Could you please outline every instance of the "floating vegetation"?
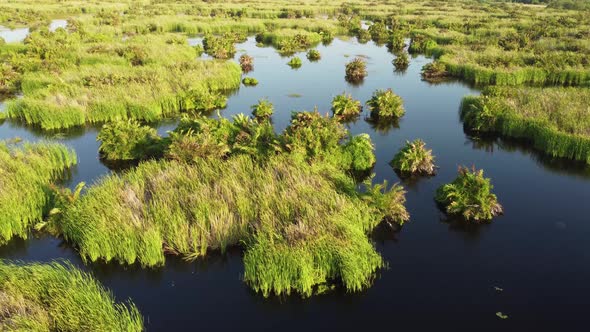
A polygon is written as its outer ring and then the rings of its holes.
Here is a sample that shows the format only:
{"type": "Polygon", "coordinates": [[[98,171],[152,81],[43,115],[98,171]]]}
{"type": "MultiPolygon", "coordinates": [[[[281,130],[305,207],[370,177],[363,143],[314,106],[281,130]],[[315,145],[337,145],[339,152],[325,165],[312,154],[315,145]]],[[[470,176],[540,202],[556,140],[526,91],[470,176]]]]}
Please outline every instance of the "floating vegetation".
{"type": "Polygon", "coordinates": [[[123,120],[105,124],[102,128],[97,136],[97,141],[100,141],[99,151],[102,157],[108,160],[137,160],[146,159],[158,156],[160,149],[158,145],[161,140],[155,129],[149,126],[143,125],[134,120],[123,120]]]}
{"type": "Polygon", "coordinates": [[[372,186],[364,193],[356,192],[354,181],[329,163],[309,163],[290,155],[270,159],[261,166],[245,155],[227,159],[195,159],[190,164],[174,162],[147,162],[123,175],[110,175],[94,186],[68,210],[58,225],[65,238],[77,246],[83,258],[89,260],[115,260],[130,264],[137,262],[144,266],[163,265],[165,252],[193,258],[205,255],[207,251],[240,244],[245,248],[245,282],[265,295],[289,293],[294,290],[306,297],[310,295],[314,286],[339,279],[349,291],[359,291],[369,286],[375,271],[383,265],[382,259],[368,240],[367,232],[387,217],[401,224],[409,219],[405,208],[403,191],[398,185],[385,192],[385,185],[372,186]],[[141,227],[137,227],[137,220],[142,220],[141,227]],[[278,264],[279,260],[290,264],[278,264]],[[118,220],[113,228],[113,220],[118,220]]]}
{"type": "Polygon", "coordinates": [[[243,77],[242,83],[246,86],[255,86],[259,83],[257,79],[250,77],[245,77],[244,79],[243,77]]]}
{"type": "Polygon", "coordinates": [[[371,111],[370,116],[375,121],[398,119],[404,115],[405,111],[402,98],[394,93],[391,89],[383,90],[379,89],[374,92],[370,100],[366,101],[371,111]]]}
{"type": "Polygon", "coordinates": [[[0,215],[0,244],[4,244],[14,236],[27,238],[31,227],[42,220],[50,212],[52,196],[50,188],[51,184],[64,176],[66,171],[77,163],[75,152],[60,144],[39,143],[33,144],[28,143],[20,144],[0,141],[0,205],[4,209],[0,215]]]}
{"type": "Polygon", "coordinates": [[[352,83],[357,83],[363,81],[366,76],[367,76],[366,63],[362,58],[357,57],[350,62],[346,64],[345,71],[345,76],[346,80],[352,83]]]}
{"type": "Polygon", "coordinates": [[[2,310],[2,318],[0,322],[0,329],[6,331],[143,331],[143,321],[140,313],[133,303],[117,303],[112,295],[90,275],[68,264],[54,263],[47,264],[27,263],[14,264],[0,261],[0,306],[2,310]]]}
{"type": "Polygon", "coordinates": [[[308,51],[307,56],[308,60],[313,61],[318,61],[321,59],[321,55],[319,51],[315,49],[312,49],[308,51]]]}
{"type": "Polygon", "coordinates": [[[292,98],[299,98],[303,97],[303,95],[298,93],[291,93],[287,95],[287,97],[292,98]]]}
{"type": "Polygon", "coordinates": [[[390,164],[394,169],[404,175],[428,175],[430,176],[435,175],[436,169],[434,162],[434,157],[431,150],[426,149],[426,145],[424,141],[417,139],[411,142],[407,141],[405,145],[394,157],[390,164]]]}
{"type": "Polygon", "coordinates": [[[362,106],[360,101],[353,99],[352,95],[344,93],[334,97],[331,104],[331,109],[335,117],[344,120],[350,120],[358,117],[362,110],[362,106]]]}
{"type": "Polygon", "coordinates": [[[403,71],[409,67],[409,58],[406,52],[400,52],[396,54],[396,58],[392,61],[392,63],[397,71],[403,71]]]}
{"type": "Polygon", "coordinates": [[[587,89],[565,88],[531,88],[527,87],[513,88],[497,88],[486,89],[481,97],[468,96],[463,99],[461,110],[461,119],[468,130],[481,133],[497,133],[509,137],[531,141],[535,148],[551,156],[578,160],[590,164],[590,117],[588,117],[588,105],[590,105],[590,93],[587,89]]]}
{"type": "Polygon", "coordinates": [[[482,170],[471,169],[460,166],[458,172],[458,176],[453,182],[444,185],[438,188],[436,194],[436,201],[443,206],[446,212],[451,215],[458,215],[469,221],[472,220],[477,222],[490,220],[503,212],[502,206],[498,203],[497,198],[491,191],[493,187],[489,178],[485,178],[482,170]]]}
{"type": "Polygon", "coordinates": [[[252,112],[252,114],[255,118],[256,119],[260,121],[262,120],[266,120],[270,119],[274,112],[274,107],[272,103],[266,99],[260,99],[257,104],[251,106],[252,112]]]}
{"type": "Polygon", "coordinates": [[[298,57],[292,57],[288,63],[287,63],[291,68],[296,69],[301,67],[302,65],[302,60],[298,57]]]}
{"type": "Polygon", "coordinates": [[[253,64],[254,60],[253,57],[250,56],[246,54],[242,54],[239,59],[239,63],[244,73],[247,73],[253,70],[253,64]]]}

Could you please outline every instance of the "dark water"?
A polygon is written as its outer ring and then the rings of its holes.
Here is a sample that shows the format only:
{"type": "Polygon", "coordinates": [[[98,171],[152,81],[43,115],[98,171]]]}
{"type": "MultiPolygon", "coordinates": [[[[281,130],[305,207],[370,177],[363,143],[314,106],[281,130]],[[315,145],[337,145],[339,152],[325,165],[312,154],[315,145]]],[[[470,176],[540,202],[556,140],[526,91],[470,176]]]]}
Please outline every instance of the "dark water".
{"type": "MultiPolygon", "coordinates": [[[[165,268],[153,270],[102,264],[83,265],[75,252],[56,239],[48,237],[14,241],[0,249],[0,258],[28,261],[47,261],[63,257],[91,271],[121,300],[131,298],[142,311],[150,331],[195,330],[336,330],[468,331],[474,330],[497,331],[586,331],[590,301],[590,203],[590,171],[585,166],[565,161],[549,161],[520,143],[498,140],[473,140],[465,134],[458,117],[458,109],[462,96],[479,92],[461,83],[430,84],[420,80],[420,68],[430,60],[416,57],[405,74],[395,73],[391,64],[392,57],[383,46],[336,40],[329,47],[319,46],[323,60],[310,64],[302,53],[303,67],[293,71],[272,48],[258,48],[251,40],[237,46],[255,58],[255,70],[248,75],[261,81],[257,87],[243,87],[230,98],[224,116],[250,112],[249,106],[266,96],[275,104],[274,122],[280,131],[286,126],[292,110],[311,110],[315,106],[328,113],[331,98],[345,90],[364,103],[376,88],[391,88],[405,99],[406,114],[397,127],[387,131],[376,131],[362,119],[349,126],[353,133],[369,132],[376,146],[376,180],[401,181],[386,164],[407,139],[423,138],[434,151],[440,168],[438,176],[407,183],[407,206],[413,218],[399,233],[377,232],[374,237],[378,249],[390,266],[380,272],[371,288],[361,293],[349,294],[340,290],[305,300],[296,296],[266,299],[252,292],[241,280],[243,266],[239,250],[222,256],[215,254],[193,263],[170,257],[165,268]],[[457,166],[462,164],[479,166],[492,178],[496,193],[505,209],[505,215],[487,225],[469,226],[446,221],[433,200],[435,188],[455,178],[457,166]],[[352,86],[344,81],[344,64],[358,54],[367,57],[369,75],[361,86],[352,86]],[[499,311],[510,316],[505,321],[495,316],[499,311]]],[[[81,162],[71,182],[72,186],[79,181],[90,182],[109,171],[97,159],[96,128],[58,139],[75,148],[81,162]]],[[[29,140],[39,139],[40,135],[9,122],[0,127],[0,138],[19,136],[29,140]]],[[[172,129],[175,124],[163,124],[159,132],[172,129]]]]}

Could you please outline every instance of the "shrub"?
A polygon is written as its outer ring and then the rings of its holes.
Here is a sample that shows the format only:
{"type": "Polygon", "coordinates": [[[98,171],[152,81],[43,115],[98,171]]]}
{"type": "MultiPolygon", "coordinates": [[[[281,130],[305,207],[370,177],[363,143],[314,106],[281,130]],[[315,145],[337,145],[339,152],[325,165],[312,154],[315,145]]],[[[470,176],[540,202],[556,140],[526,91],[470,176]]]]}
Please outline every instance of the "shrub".
{"type": "Polygon", "coordinates": [[[358,117],[362,110],[362,107],[360,101],[354,100],[352,96],[348,94],[343,93],[343,94],[335,96],[332,101],[331,105],[334,116],[340,119],[349,120],[358,117]]]}
{"type": "Polygon", "coordinates": [[[346,73],[345,77],[347,81],[354,83],[360,82],[366,77],[367,73],[366,66],[366,62],[362,59],[358,57],[346,64],[345,73],[346,73]]]}
{"type": "Polygon", "coordinates": [[[395,67],[397,71],[402,71],[408,68],[409,64],[409,59],[408,55],[404,52],[400,52],[396,54],[396,57],[392,62],[395,67]]]}
{"type": "Polygon", "coordinates": [[[258,80],[254,78],[250,77],[245,77],[244,79],[243,77],[242,83],[247,86],[254,86],[258,85],[258,80]]]}
{"type": "Polygon", "coordinates": [[[126,121],[118,121],[104,125],[97,136],[97,141],[100,141],[99,151],[102,157],[108,160],[138,160],[145,159],[161,155],[159,143],[161,139],[154,128],[143,125],[134,120],[128,120],[126,121]]]}
{"type": "Polygon", "coordinates": [[[377,121],[381,120],[392,119],[397,119],[404,115],[405,111],[403,106],[403,102],[402,98],[394,93],[390,88],[386,90],[376,90],[373,94],[370,100],[366,101],[368,105],[371,110],[370,114],[371,118],[377,121]]]}
{"type": "Polygon", "coordinates": [[[317,61],[321,59],[321,55],[319,51],[315,49],[312,49],[308,51],[307,56],[308,60],[313,61],[317,61]]]}
{"type": "Polygon", "coordinates": [[[0,324],[0,329],[9,331],[143,331],[143,321],[140,313],[133,303],[116,303],[114,297],[90,275],[68,264],[53,263],[47,264],[30,263],[24,264],[16,264],[0,262],[0,306],[2,310],[2,320],[0,324]]]}
{"type": "Polygon", "coordinates": [[[425,142],[419,139],[417,139],[412,142],[407,141],[405,145],[394,157],[390,164],[395,170],[403,174],[414,174],[435,175],[436,167],[434,163],[434,157],[432,154],[432,150],[427,150],[425,142]]]}
{"type": "Polygon", "coordinates": [[[298,57],[292,57],[288,63],[287,63],[290,67],[294,69],[299,68],[302,66],[302,60],[298,57]]]}
{"type": "Polygon", "coordinates": [[[274,112],[274,108],[272,103],[269,101],[265,99],[260,99],[257,104],[251,106],[252,111],[252,115],[258,120],[266,120],[270,119],[270,118],[274,112]]]}
{"type": "Polygon", "coordinates": [[[247,73],[253,70],[253,61],[254,61],[253,57],[250,56],[246,54],[240,55],[239,62],[243,72],[246,73],[247,73]]]}
{"type": "Polygon", "coordinates": [[[465,167],[459,167],[458,176],[453,182],[444,185],[438,188],[436,194],[436,201],[443,206],[448,214],[462,216],[464,219],[477,221],[490,220],[494,217],[502,213],[502,206],[498,203],[496,195],[490,192],[493,188],[490,179],[484,177],[483,170],[470,169],[465,167]]]}

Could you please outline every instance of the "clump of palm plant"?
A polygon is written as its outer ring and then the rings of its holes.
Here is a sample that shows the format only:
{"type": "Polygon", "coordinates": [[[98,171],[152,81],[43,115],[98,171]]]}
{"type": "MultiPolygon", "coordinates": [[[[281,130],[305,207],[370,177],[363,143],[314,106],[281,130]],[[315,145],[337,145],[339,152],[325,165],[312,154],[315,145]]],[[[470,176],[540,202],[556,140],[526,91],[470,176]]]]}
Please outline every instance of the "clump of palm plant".
{"type": "Polygon", "coordinates": [[[370,100],[366,101],[371,111],[370,116],[374,121],[397,119],[405,114],[402,98],[394,93],[391,89],[383,90],[379,89],[374,92],[370,100]]]}
{"type": "Polygon", "coordinates": [[[393,32],[389,37],[387,43],[387,47],[389,51],[394,52],[400,52],[404,50],[405,44],[404,37],[402,33],[398,32],[393,32]]]}
{"type": "Polygon", "coordinates": [[[259,83],[257,79],[252,77],[245,77],[244,79],[243,77],[242,83],[247,86],[255,86],[259,83]]]}
{"type": "Polygon", "coordinates": [[[356,100],[349,94],[344,93],[334,97],[331,104],[331,108],[335,117],[342,119],[347,120],[355,118],[360,114],[362,110],[362,106],[360,101],[356,100]]]}
{"type": "Polygon", "coordinates": [[[402,71],[408,68],[409,64],[409,58],[406,52],[400,52],[396,54],[396,57],[392,62],[395,67],[397,71],[402,71]]]}
{"type": "Polygon", "coordinates": [[[240,55],[239,62],[243,72],[246,73],[247,73],[253,70],[253,61],[254,61],[253,57],[250,56],[246,54],[240,55]]]}
{"type": "Polygon", "coordinates": [[[439,61],[435,61],[425,65],[422,69],[422,76],[425,80],[432,81],[436,82],[445,79],[449,75],[446,69],[446,65],[439,61]]]}
{"type": "Polygon", "coordinates": [[[359,43],[364,44],[371,40],[371,35],[369,31],[364,29],[359,29],[357,33],[357,39],[359,43]]]}
{"type": "Polygon", "coordinates": [[[270,119],[270,118],[274,112],[274,107],[272,103],[266,99],[260,99],[257,104],[251,106],[252,111],[252,115],[258,120],[266,120],[270,119]]]}
{"type": "Polygon", "coordinates": [[[458,176],[453,182],[444,185],[438,188],[436,194],[436,201],[443,206],[448,214],[461,216],[467,220],[481,221],[490,220],[503,212],[502,206],[498,203],[496,195],[491,192],[493,187],[489,178],[485,178],[482,170],[471,169],[460,166],[458,172],[458,176]]]}
{"type": "Polygon", "coordinates": [[[345,71],[346,75],[345,76],[346,80],[353,83],[361,82],[367,75],[366,62],[362,59],[358,57],[346,64],[345,71]]]}
{"type": "Polygon", "coordinates": [[[313,61],[317,61],[321,59],[321,55],[319,51],[315,49],[312,49],[308,51],[307,56],[308,60],[313,61]]]}
{"type": "Polygon", "coordinates": [[[117,303],[111,293],[89,274],[84,272],[68,263],[52,263],[48,264],[0,262],[0,308],[2,308],[2,318],[0,322],[0,328],[4,331],[121,331],[138,332],[143,330],[143,320],[136,306],[132,303],[117,303]]]}
{"type": "Polygon", "coordinates": [[[236,53],[235,42],[235,36],[229,34],[225,34],[221,36],[207,35],[203,40],[203,44],[205,52],[213,57],[217,59],[228,59],[232,57],[236,53]]]}
{"type": "Polygon", "coordinates": [[[431,150],[426,149],[426,145],[424,141],[417,139],[412,142],[407,141],[405,145],[394,157],[390,164],[395,170],[403,174],[412,174],[435,175],[436,167],[434,163],[434,157],[431,150]]]}
{"type": "Polygon", "coordinates": [[[101,156],[108,160],[138,160],[153,157],[159,154],[159,147],[160,137],[155,129],[146,125],[142,125],[137,121],[131,119],[126,121],[118,121],[106,124],[102,128],[97,137],[97,141],[101,142],[99,149],[101,156]]]}
{"type": "Polygon", "coordinates": [[[371,36],[371,38],[375,43],[380,44],[381,44],[387,41],[387,40],[390,35],[390,31],[387,29],[386,25],[382,22],[377,22],[368,27],[368,31],[371,36]]]}
{"type": "Polygon", "coordinates": [[[302,66],[302,60],[298,57],[292,57],[288,63],[287,63],[290,67],[294,69],[299,68],[302,66]]]}

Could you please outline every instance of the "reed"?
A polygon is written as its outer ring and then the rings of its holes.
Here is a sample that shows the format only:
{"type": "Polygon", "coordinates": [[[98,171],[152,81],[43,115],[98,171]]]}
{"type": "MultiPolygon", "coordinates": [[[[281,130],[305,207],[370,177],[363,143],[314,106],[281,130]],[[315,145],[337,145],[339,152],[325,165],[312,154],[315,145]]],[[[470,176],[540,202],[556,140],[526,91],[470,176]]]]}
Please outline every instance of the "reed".
{"type": "Polygon", "coordinates": [[[0,217],[0,244],[4,244],[13,237],[27,238],[31,227],[42,221],[51,209],[52,193],[49,185],[65,176],[64,172],[77,164],[76,155],[74,151],[62,145],[46,143],[16,143],[0,141],[0,197],[0,206],[4,207],[0,217]]]}
{"type": "Polygon", "coordinates": [[[139,311],[133,303],[117,303],[112,294],[96,281],[90,274],[83,272],[67,263],[51,263],[45,264],[0,262],[0,306],[2,310],[2,318],[0,322],[0,329],[6,331],[140,331],[144,329],[143,320],[139,311]]]}

